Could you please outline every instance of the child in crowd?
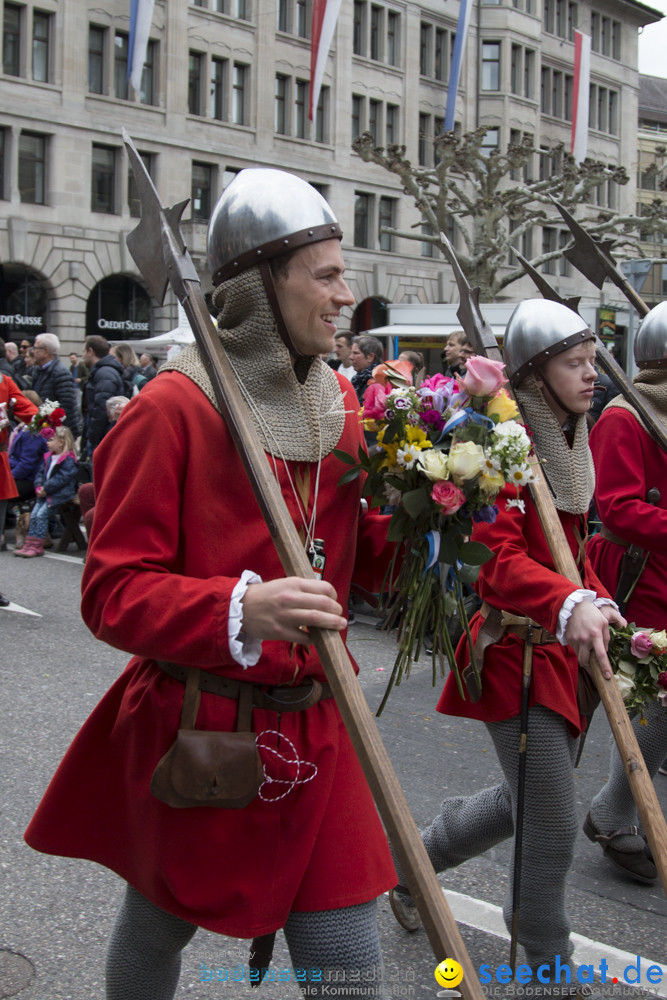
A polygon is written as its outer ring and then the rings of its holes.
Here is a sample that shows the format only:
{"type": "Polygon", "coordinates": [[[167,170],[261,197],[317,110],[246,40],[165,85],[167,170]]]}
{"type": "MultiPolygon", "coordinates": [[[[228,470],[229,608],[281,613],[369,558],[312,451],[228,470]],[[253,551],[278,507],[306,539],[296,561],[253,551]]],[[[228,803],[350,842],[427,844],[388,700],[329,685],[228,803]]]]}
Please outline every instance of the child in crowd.
{"type": "MultiPolygon", "coordinates": [[[[76,481],[78,465],[74,449],[74,441],[71,431],[63,425],[53,430],[47,441],[47,451],[43,458],[43,464],[35,476],[35,492],[37,499],[30,516],[30,524],[24,546],[14,551],[15,556],[29,558],[44,555],[44,542],[48,528],[49,514],[55,508],[71,500],[76,494],[76,481]]],[[[46,437],[47,432],[43,430],[42,435],[46,437]]]]}

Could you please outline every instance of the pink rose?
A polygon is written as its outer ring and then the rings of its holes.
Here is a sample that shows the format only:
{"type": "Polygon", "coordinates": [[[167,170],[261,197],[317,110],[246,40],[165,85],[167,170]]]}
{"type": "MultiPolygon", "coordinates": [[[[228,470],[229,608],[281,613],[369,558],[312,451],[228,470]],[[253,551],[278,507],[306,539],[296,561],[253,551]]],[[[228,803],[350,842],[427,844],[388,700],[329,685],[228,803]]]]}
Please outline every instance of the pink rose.
{"type": "Polygon", "coordinates": [[[440,507],[443,514],[452,514],[459,510],[465,502],[466,498],[464,493],[460,488],[449,481],[440,481],[435,483],[431,492],[431,497],[436,504],[440,507]]]}
{"type": "Polygon", "coordinates": [[[364,394],[363,413],[364,419],[377,420],[382,420],[385,416],[386,402],[388,393],[392,390],[390,384],[369,383],[364,394]]]}
{"type": "Polygon", "coordinates": [[[648,635],[645,632],[639,631],[634,633],[631,639],[631,651],[633,655],[639,659],[645,658],[649,656],[652,650],[652,642],[648,635]]]}
{"type": "Polygon", "coordinates": [[[508,381],[504,374],[504,363],[484,357],[475,355],[465,362],[466,374],[463,379],[457,377],[460,387],[470,396],[478,396],[493,395],[508,381]]]}

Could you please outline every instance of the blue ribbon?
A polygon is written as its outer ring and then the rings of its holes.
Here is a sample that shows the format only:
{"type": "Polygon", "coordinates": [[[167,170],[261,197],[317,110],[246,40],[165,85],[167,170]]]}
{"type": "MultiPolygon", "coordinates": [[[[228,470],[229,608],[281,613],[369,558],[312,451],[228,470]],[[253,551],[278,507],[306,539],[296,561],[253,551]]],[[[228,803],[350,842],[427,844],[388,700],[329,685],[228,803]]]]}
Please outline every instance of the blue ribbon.
{"type": "Polygon", "coordinates": [[[473,410],[472,407],[466,407],[455,412],[445,424],[437,443],[441,441],[444,436],[457,427],[470,422],[476,423],[487,427],[487,429],[492,429],[495,425],[492,419],[473,410]]]}

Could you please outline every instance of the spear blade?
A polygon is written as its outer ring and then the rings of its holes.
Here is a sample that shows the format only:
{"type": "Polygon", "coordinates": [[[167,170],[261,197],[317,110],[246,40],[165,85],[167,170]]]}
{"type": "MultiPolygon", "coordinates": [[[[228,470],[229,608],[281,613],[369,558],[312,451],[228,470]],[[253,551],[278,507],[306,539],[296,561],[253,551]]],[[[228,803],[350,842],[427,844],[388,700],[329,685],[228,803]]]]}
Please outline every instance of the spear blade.
{"type": "Polygon", "coordinates": [[[562,204],[552,199],[574,237],[575,245],[564,251],[564,256],[586,277],[599,288],[602,288],[605,278],[609,278],[622,292],[640,315],[645,316],[650,309],[636,291],[627,281],[618,269],[611,254],[611,250],[614,244],[613,240],[596,241],[574,218],[562,204]]]}
{"type": "Polygon", "coordinates": [[[460,303],[457,313],[461,326],[478,353],[483,354],[495,360],[502,360],[501,354],[497,340],[490,326],[482,314],[479,302],[479,288],[472,289],[461,267],[453,247],[442,230],[440,236],[441,249],[452,267],[455,277],[459,293],[460,303]]]}
{"type": "Polygon", "coordinates": [[[557,291],[531,263],[515,248],[511,247],[511,251],[518,260],[526,274],[530,276],[534,283],[545,299],[557,302],[578,313],[581,296],[566,298],[561,297],[557,291]]]}

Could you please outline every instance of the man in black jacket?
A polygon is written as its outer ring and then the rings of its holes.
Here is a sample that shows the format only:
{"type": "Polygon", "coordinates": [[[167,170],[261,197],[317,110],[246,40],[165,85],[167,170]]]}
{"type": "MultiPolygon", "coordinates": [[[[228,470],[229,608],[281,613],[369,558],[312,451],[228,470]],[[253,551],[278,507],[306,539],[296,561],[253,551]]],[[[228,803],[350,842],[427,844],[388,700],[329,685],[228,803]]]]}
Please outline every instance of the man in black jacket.
{"type": "Polygon", "coordinates": [[[91,372],[84,388],[85,433],[87,452],[89,457],[111,427],[107,413],[106,403],[112,396],[124,396],[123,369],[119,361],[109,353],[109,342],[99,334],[86,337],[82,357],[84,362],[91,372]]]}
{"type": "Polygon", "coordinates": [[[41,333],[36,337],[34,347],[36,361],[31,389],[39,395],[42,400],[58,401],[66,415],[64,422],[76,439],[81,433],[81,419],[77,400],[75,383],[68,369],[59,359],[60,342],[57,336],[50,333],[41,333]]]}

